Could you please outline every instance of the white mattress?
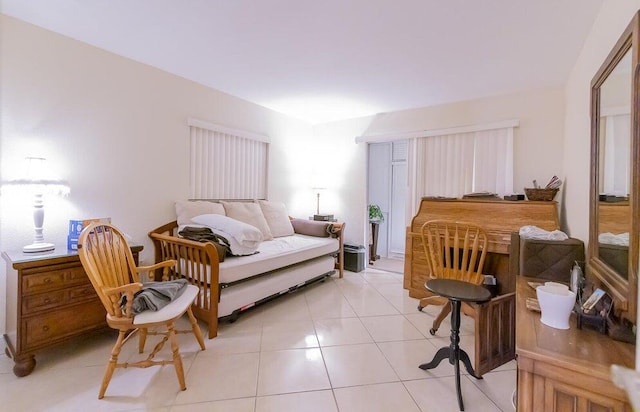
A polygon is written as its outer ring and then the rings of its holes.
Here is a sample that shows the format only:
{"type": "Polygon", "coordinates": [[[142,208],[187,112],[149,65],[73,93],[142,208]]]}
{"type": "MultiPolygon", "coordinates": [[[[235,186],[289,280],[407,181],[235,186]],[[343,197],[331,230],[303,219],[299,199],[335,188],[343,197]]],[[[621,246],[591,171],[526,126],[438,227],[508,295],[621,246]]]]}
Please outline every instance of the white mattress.
{"type": "Polygon", "coordinates": [[[291,287],[302,284],[309,280],[334,270],[335,259],[330,256],[323,256],[294,266],[288,267],[272,274],[257,277],[221,290],[220,301],[218,307],[218,317],[222,317],[230,315],[237,309],[243,310],[252,307],[257,301],[278,293],[287,293],[291,287]]]}
{"type": "MultiPolygon", "coordinates": [[[[295,235],[276,238],[272,240],[262,242],[257,254],[239,257],[225,257],[224,262],[219,263],[219,284],[227,284],[248,278],[318,257],[331,254],[339,250],[339,241],[334,238],[324,238],[295,234],[295,235]]],[[[208,265],[205,274],[207,283],[210,283],[210,269],[208,265]]],[[[180,259],[180,265],[183,272],[186,264],[184,259],[180,259]]]]}
{"type": "Polygon", "coordinates": [[[219,283],[230,283],[287,266],[321,256],[339,251],[339,240],[334,238],[323,238],[296,234],[291,236],[279,237],[269,241],[265,241],[260,244],[257,254],[239,257],[225,257],[224,262],[220,262],[219,283]]]}

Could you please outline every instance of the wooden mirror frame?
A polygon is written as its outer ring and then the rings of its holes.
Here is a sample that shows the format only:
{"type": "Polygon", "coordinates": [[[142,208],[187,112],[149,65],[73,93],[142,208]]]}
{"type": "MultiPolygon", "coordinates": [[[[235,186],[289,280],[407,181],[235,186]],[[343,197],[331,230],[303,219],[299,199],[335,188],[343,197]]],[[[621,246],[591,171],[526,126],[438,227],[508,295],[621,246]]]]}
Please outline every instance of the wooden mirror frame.
{"type": "Polygon", "coordinates": [[[614,298],[616,314],[634,324],[636,323],[639,255],[640,211],[640,195],[639,191],[640,173],[640,129],[639,120],[640,100],[639,83],[640,69],[638,51],[640,43],[640,10],[635,15],[591,82],[591,137],[590,224],[587,269],[587,276],[605,290],[614,298]],[[631,83],[630,104],[631,115],[630,138],[630,174],[629,209],[630,213],[629,232],[628,275],[626,279],[600,258],[599,249],[599,154],[600,106],[601,102],[600,89],[607,78],[629,50],[631,50],[631,83]]]}

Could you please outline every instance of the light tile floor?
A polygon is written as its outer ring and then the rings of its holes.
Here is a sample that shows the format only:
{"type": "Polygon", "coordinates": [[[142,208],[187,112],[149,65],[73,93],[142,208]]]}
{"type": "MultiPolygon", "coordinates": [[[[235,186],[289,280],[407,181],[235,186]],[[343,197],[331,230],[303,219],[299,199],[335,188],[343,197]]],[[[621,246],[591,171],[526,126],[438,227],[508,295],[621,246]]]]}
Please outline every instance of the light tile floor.
{"type": "MultiPolygon", "coordinates": [[[[18,378],[12,374],[12,360],[0,354],[0,411],[188,411],[261,412],[272,411],[351,412],[458,411],[452,366],[445,360],[435,370],[423,371],[417,366],[431,359],[439,347],[448,345],[448,324],[443,324],[437,337],[432,337],[428,331],[434,316],[439,312],[440,307],[427,307],[423,314],[417,311],[417,300],[410,298],[403,288],[401,274],[370,268],[360,273],[346,272],[343,279],[334,277],[268,303],[244,314],[233,324],[222,324],[217,338],[206,341],[207,350],[201,352],[191,335],[180,335],[188,390],[180,391],[172,366],[143,369],[120,369],[116,371],[103,400],[98,400],[97,395],[104,370],[115,335],[110,331],[79,339],[37,356],[37,366],[30,376],[18,378]]],[[[511,400],[516,383],[516,363],[512,361],[476,380],[463,370],[462,389],[466,411],[514,411],[511,400]]],[[[462,316],[461,345],[473,359],[473,320],[462,316]]],[[[132,341],[123,351],[123,357],[136,356],[136,344],[132,341]]],[[[169,356],[166,347],[158,356],[169,356]]]]}

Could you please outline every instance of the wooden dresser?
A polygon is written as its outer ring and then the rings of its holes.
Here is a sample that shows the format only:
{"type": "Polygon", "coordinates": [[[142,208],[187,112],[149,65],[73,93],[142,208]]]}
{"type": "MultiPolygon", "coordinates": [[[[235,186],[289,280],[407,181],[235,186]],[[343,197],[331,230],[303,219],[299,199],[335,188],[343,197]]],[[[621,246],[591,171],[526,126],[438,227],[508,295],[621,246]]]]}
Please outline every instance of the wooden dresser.
{"type": "Polygon", "coordinates": [[[526,297],[535,298],[535,290],[526,283],[535,279],[520,277],[517,281],[516,326],[516,347],[518,371],[518,412],[606,411],[617,412],[632,412],[624,391],[613,384],[610,375],[610,364],[617,364],[633,369],[635,365],[635,346],[612,340],[607,336],[591,330],[577,329],[574,314],[571,318],[569,330],[559,330],[540,323],[540,313],[528,310],[526,304],[526,297]]]}
{"type": "MultiPolygon", "coordinates": [[[[15,376],[26,376],[32,372],[36,364],[35,357],[36,352],[89,332],[106,327],[106,312],[91,284],[81,264],[77,252],[58,249],[50,253],[29,255],[21,252],[3,252],[3,257],[7,263],[6,333],[4,337],[7,345],[5,352],[16,362],[13,369],[15,376]]],[[[132,250],[136,261],[143,246],[133,246],[132,250]]]]}
{"type": "Polygon", "coordinates": [[[483,273],[495,275],[498,282],[498,296],[487,303],[475,306],[475,371],[479,374],[483,374],[514,358],[515,354],[515,282],[518,271],[518,259],[511,259],[511,235],[525,225],[533,225],[546,230],[560,229],[556,202],[514,201],[475,199],[463,199],[447,200],[422,198],[418,212],[407,229],[405,251],[404,286],[409,292],[409,297],[420,298],[430,296],[424,285],[430,275],[428,264],[423,249],[420,231],[423,224],[428,220],[441,219],[470,222],[483,226],[489,235],[488,255],[485,261],[483,273]]]}

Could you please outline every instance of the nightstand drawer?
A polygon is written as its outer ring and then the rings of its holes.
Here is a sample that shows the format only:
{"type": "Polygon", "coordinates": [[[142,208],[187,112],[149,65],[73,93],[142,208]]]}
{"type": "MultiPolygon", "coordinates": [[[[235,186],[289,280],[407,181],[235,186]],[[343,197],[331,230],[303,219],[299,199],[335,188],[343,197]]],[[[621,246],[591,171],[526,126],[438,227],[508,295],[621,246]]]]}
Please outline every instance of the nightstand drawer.
{"type": "Polygon", "coordinates": [[[78,300],[82,300],[86,299],[93,298],[97,300],[99,299],[95,290],[91,284],[81,287],[77,287],[69,290],[69,297],[70,303],[78,300]]]}
{"type": "Polygon", "coordinates": [[[100,301],[96,300],[58,310],[56,312],[48,313],[24,319],[22,325],[23,335],[25,339],[22,345],[22,351],[43,345],[48,345],[56,341],[78,333],[84,330],[89,330],[106,325],[106,311],[100,301]]]}
{"type": "Polygon", "coordinates": [[[28,315],[43,310],[53,309],[67,305],[75,304],[81,301],[93,299],[97,301],[98,298],[92,285],[89,284],[84,286],[77,286],[70,289],[61,289],[46,293],[34,294],[26,296],[22,299],[22,315],[28,315]]]}
{"type": "Polygon", "coordinates": [[[22,312],[24,315],[62,305],[67,301],[67,291],[63,290],[58,290],[58,291],[24,297],[22,301],[22,312]]]}
{"type": "Polygon", "coordinates": [[[22,282],[22,292],[24,295],[47,291],[54,289],[62,288],[84,283],[89,283],[89,279],[81,266],[72,267],[48,271],[41,273],[33,273],[23,277],[22,282]]]}

